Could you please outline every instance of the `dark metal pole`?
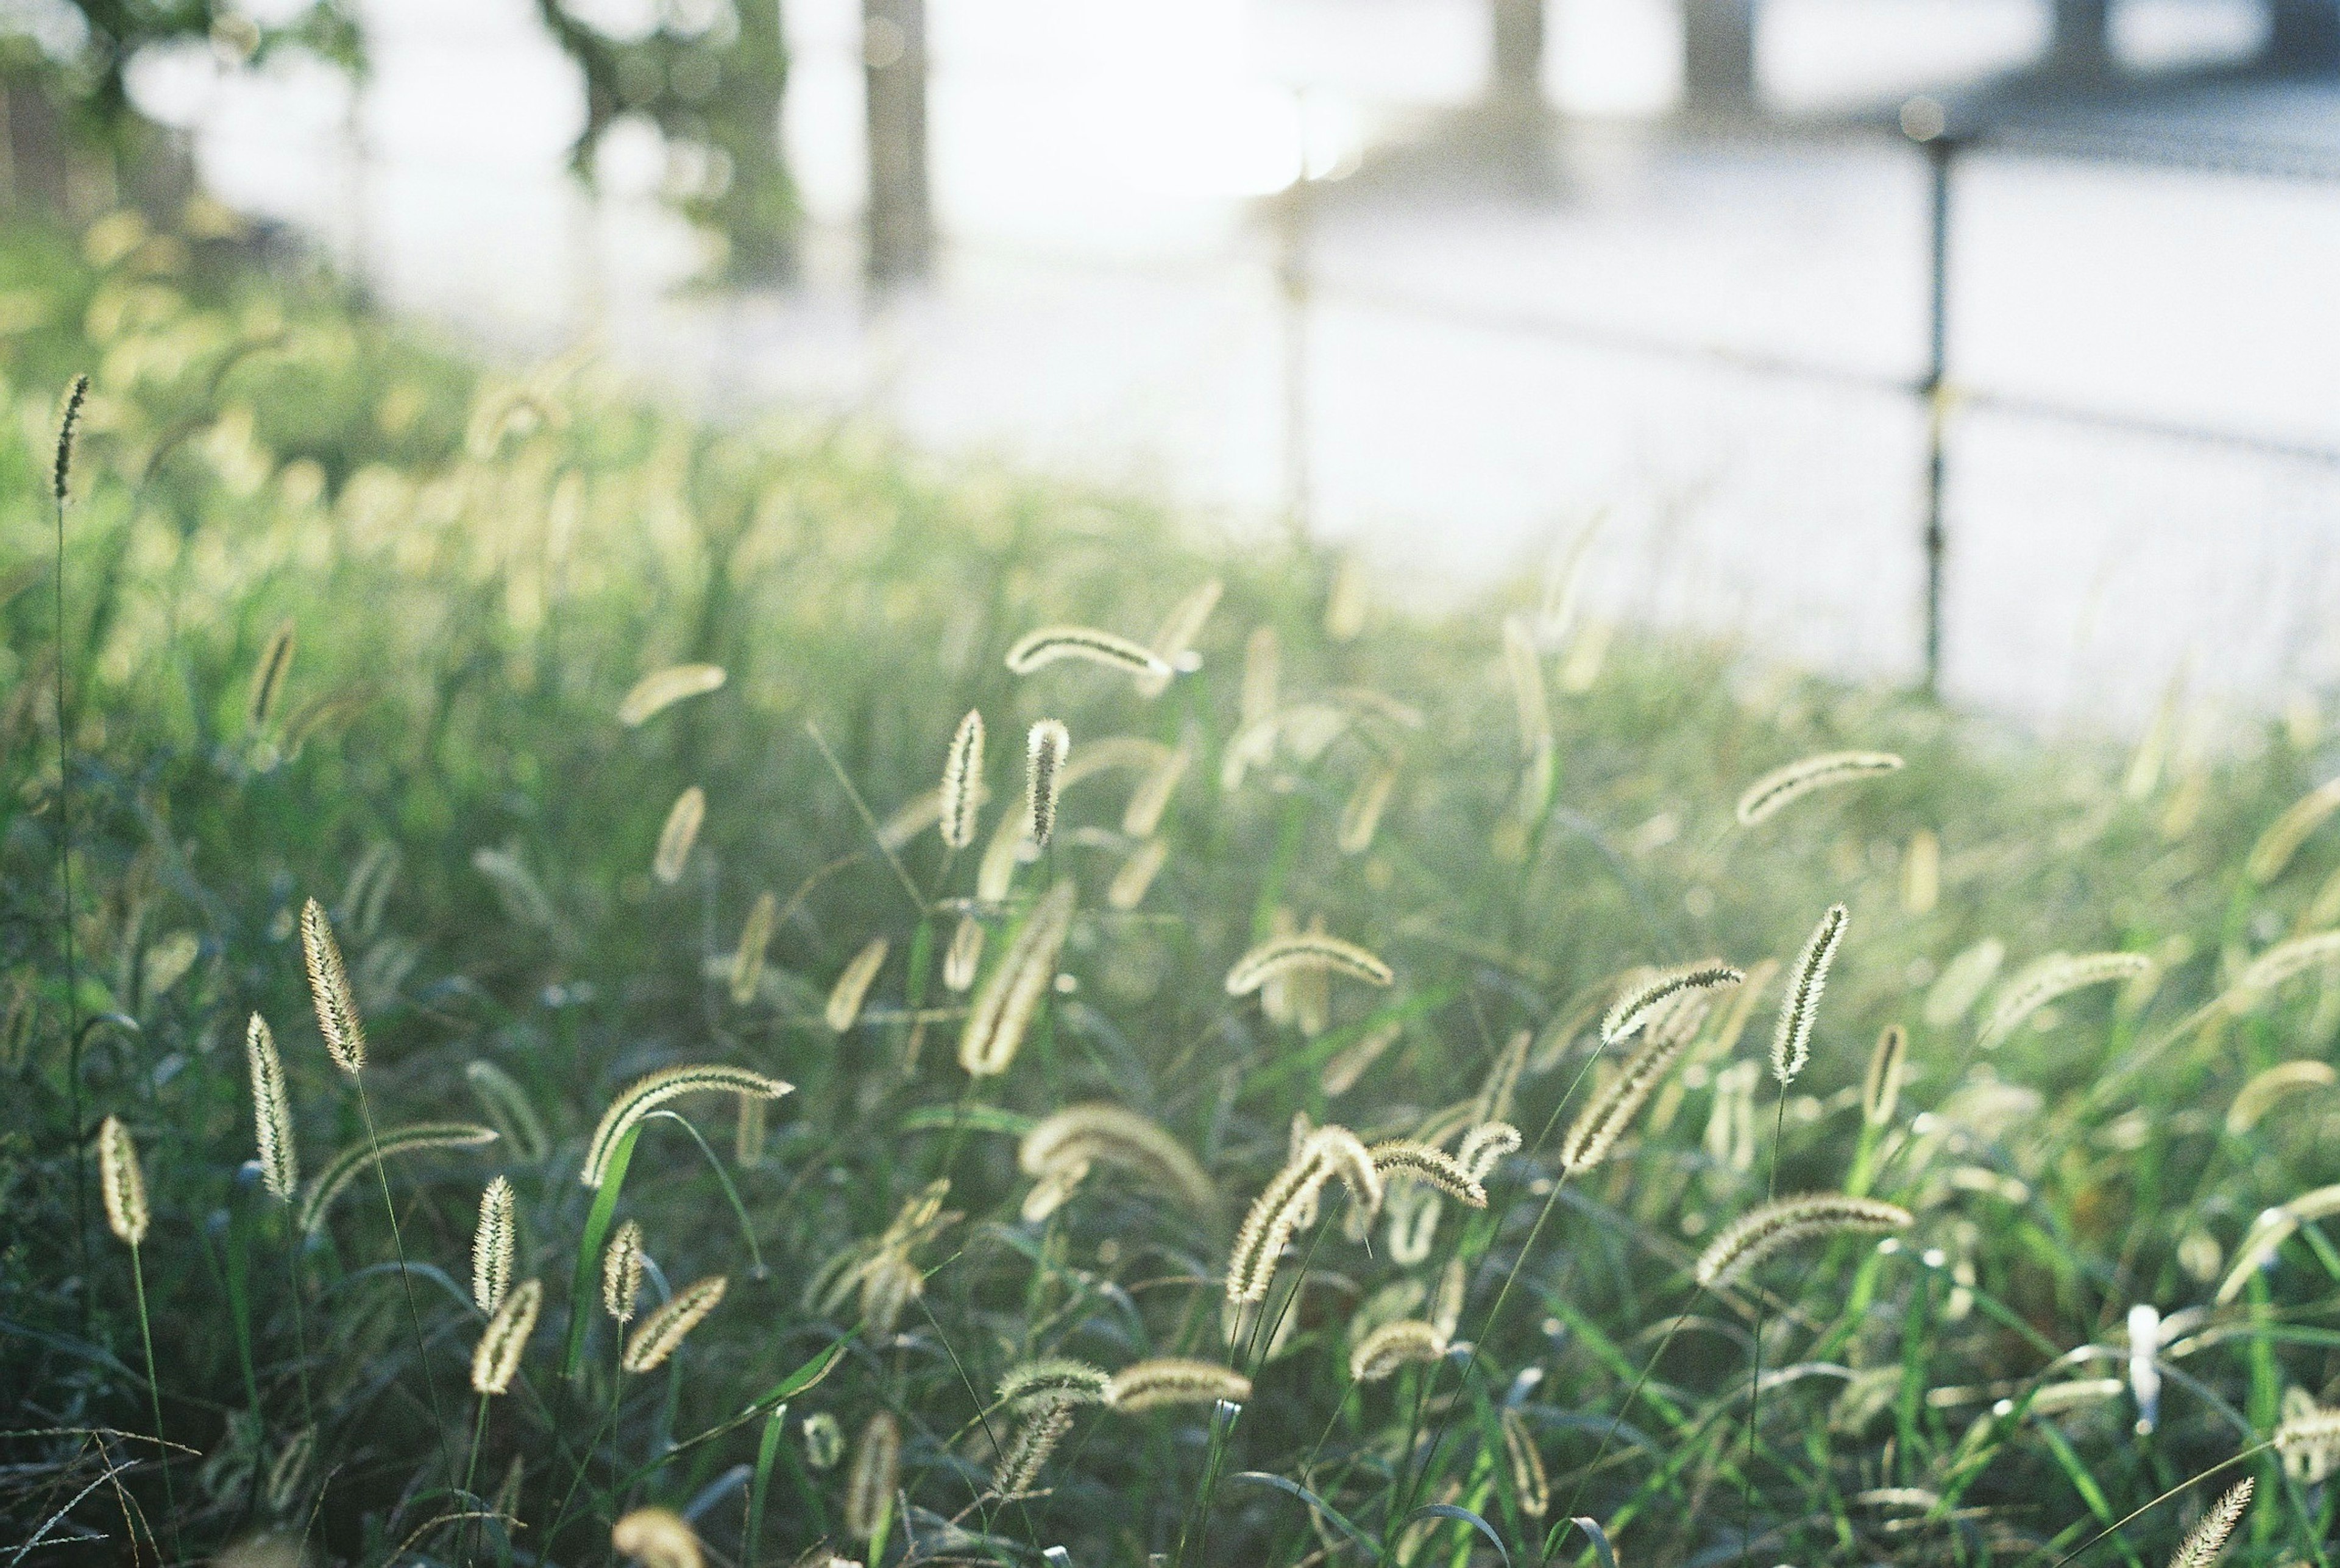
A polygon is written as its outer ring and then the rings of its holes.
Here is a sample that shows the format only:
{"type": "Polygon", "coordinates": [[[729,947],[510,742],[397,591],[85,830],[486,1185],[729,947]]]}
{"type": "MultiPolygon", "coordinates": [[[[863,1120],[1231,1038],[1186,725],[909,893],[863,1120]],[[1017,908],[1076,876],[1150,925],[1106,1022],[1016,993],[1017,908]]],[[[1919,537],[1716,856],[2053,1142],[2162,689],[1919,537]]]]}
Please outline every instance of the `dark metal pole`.
{"type": "Polygon", "coordinates": [[[1929,171],[1929,344],[1925,372],[1918,389],[1927,403],[1927,444],[1924,544],[1926,561],[1923,690],[1930,698],[1939,695],[1942,660],[1944,571],[1946,547],[1944,520],[1946,396],[1951,166],[1957,144],[1951,137],[1938,134],[1922,143],[1929,171]]]}

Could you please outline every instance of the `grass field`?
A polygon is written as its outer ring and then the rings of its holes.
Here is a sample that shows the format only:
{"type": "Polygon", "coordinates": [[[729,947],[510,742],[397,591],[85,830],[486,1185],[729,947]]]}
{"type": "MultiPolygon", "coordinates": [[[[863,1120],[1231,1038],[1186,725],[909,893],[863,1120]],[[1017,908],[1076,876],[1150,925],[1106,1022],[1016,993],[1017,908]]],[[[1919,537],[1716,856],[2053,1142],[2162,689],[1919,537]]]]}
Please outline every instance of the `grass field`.
{"type": "Polygon", "coordinates": [[[1902,695],[1809,680],[1572,611],[1566,564],[1449,617],[1399,614],[1338,557],[1296,542],[1225,549],[1131,499],[917,458],[851,427],[694,424],[642,404],[582,356],[516,374],[482,370],[308,285],[254,277],[215,247],[113,218],[74,242],[16,228],[0,242],[0,726],[9,773],[1,841],[0,1535],[9,1562],[594,1563],[990,1562],[1079,1564],[2161,1563],[2232,1483],[2256,1483],[2226,1561],[2327,1563],[2340,1404],[2339,1097],[2340,845],[2327,708],[2206,758],[2176,708],[2137,748],[2045,747],[1902,695]],[[1734,808],[1774,768],[1849,750],[1900,759],[1747,814],[1734,808]],[[1028,849],[1027,732],[1066,726],[1046,846],[1028,849]],[[61,527],[50,488],[64,388],[91,374],[61,527]],[[1051,626],[1097,653],[1010,670],[1009,649],[1051,626]],[[988,745],[945,795],[946,760],[970,710],[988,745]],[[1186,639],[1163,632],[1210,582],[1224,590],[1186,639]]]}

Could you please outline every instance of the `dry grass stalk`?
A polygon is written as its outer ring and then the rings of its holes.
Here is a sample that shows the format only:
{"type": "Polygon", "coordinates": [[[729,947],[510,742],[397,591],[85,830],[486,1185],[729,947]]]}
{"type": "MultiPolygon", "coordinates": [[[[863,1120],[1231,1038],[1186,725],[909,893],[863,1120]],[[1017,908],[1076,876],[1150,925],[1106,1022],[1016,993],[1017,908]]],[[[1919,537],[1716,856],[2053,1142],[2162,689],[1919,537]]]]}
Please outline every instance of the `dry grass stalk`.
{"type": "Polygon", "coordinates": [[[298,1188],[298,1162],[284,1070],[269,1027],[256,1011],[250,1016],[247,1030],[247,1055],[252,1087],[258,1156],[266,1189],[279,1201],[291,1203],[298,1188]]]}
{"type": "Polygon", "coordinates": [[[728,1279],[719,1274],[694,1282],[648,1315],[628,1338],[620,1362],[623,1372],[639,1374],[650,1372],[669,1359],[692,1330],[720,1303],[728,1288],[728,1279]]]}
{"type": "Polygon", "coordinates": [[[749,1070],[723,1064],[699,1064],[659,1069],[636,1081],[610,1104],[588,1146],[580,1179],[587,1187],[599,1189],[607,1175],[609,1164],[626,1134],[652,1110],[676,1097],[695,1092],[721,1091],[771,1099],[790,1094],[794,1086],[749,1070]]]}

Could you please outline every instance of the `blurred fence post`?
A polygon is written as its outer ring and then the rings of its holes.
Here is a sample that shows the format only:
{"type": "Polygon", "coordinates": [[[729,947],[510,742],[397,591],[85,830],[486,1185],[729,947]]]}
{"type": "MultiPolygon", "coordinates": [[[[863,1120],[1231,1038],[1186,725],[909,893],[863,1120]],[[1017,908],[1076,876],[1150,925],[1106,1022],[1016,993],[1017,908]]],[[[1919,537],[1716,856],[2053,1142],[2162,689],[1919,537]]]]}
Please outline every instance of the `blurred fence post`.
{"type": "Polygon", "coordinates": [[[871,282],[881,285],[924,276],[929,262],[932,236],[927,150],[927,65],[925,0],[863,0],[868,180],[867,273],[871,282]]]}
{"type": "Polygon", "coordinates": [[[1311,215],[1311,184],[1306,167],[1307,150],[1304,135],[1299,151],[1299,167],[1278,203],[1278,255],[1276,271],[1283,323],[1284,460],[1284,505],[1287,524],[1296,537],[1305,537],[1309,531],[1311,498],[1308,317],[1310,292],[1308,231],[1311,215]]]}
{"type": "Polygon", "coordinates": [[[1943,649],[1943,610],[1946,540],[1944,516],[1947,403],[1947,362],[1952,163],[1958,144],[1950,135],[1938,134],[1920,142],[1929,167],[1929,330],[1927,361],[1918,390],[1924,401],[1927,422],[1924,548],[1926,565],[1924,616],[1923,691],[1930,698],[1939,695],[1943,649]]]}

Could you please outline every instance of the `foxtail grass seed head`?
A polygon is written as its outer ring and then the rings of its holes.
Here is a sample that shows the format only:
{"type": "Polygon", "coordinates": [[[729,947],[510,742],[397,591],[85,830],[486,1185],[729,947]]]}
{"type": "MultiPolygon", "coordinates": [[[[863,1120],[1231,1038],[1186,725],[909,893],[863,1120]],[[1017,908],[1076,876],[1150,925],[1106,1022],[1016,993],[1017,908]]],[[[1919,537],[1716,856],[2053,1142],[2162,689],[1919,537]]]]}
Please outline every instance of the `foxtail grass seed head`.
{"type": "Polygon", "coordinates": [[[1320,970],[1342,974],[1374,986],[1391,985],[1394,974],[1383,960],[1360,946],[1320,933],[1307,932],[1275,937],[1246,952],[1230,969],[1225,984],[1227,994],[1235,997],[1251,994],[1281,975],[1290,971],[1320,970]]]}
{"type": "Polygon", "coordinates": [[[2284,1243],[2304,1225],[2340,1213],[2340,1183],[2306,1191],[2282,1204],[2261,1211],[2236,1251],[2227,1274],[2213,1298],[2216,1305],[2224,1305],[2234,1300],[2252,1275],[2276,1256],[2284,1243]]]}
{"type": "Polygon", "coordinates": [[[1216,1187],[1200,1163],[1169,1132],[1147,1117],[1116,1105],[1100,1102],[1075,1105],[1051,1114],[1033,1125],[1018,1144],[1018,1168],[1026,1175],[1040,1178],[1073,1166],[1103,1166],[1123,1170],[1199,1214],[1215,1213],[1219,1201],[1216,1187]]]}
{"type": "Polygon", "coordinates": [[[1049,1357],[1016,1365],[1002,1376],[997,1386],[998,1404],[1022,1415],[1050,1404],[1094,1404],[1105,1402],[1109,1377],[1106,1371],[1086,1363],[1064,1357],[1049,1357]]]}
{"type": "Polygon", "coordinates": [[[2283,1458],[2287,1474],[2305,1484],[2315,1484],[2324,1481],[2340,1462],[2340,1409],[2323,1407],[2304,1390],[2294,1389],[2285,1399],[2281,1421],[2273,1436],[2273,1443],[2283,1458]]]}
{"type": "Polygon", "coordinates": [[[1746,976],[1735,967],[1717,962],[1662,970],[1621,993],[1602,1021],[1601,1033],[1602,1044],[1614,1044],[1631,1037],[1647,1023],[1661,1004],[1691,991],[1711,990],[1740,985],[1746,976]]]}
{"type": "Polygon", "coordinates": [[[494,1313],[501,1304],[513,1269],[516,1250],[515,1195],[511,1183],[500,1174],[482,1190],[472,1251],[474,1300],[483,1312],[494,1313]]]}
{"type": "Polygon", "coordinates": [[[791,1085],[749,1070],[723,1064],[699,1064],[660,1069],[637,1080],[610,1104],[589,1145],[580,1179],[586,1187],[597,1189],[601,1186],[619,1145],[643,1116],[673,1098],[694,1092],[719,1091],[775,1100],[793,1091],[791,1085]]]}
{"type": "Polygon", "coordinates": [[[1247,728],[1264,722],[1274,713],[1279,702],[1280,668],[1280,641],[1274,626],[1264,624],[1254,629],[1247,640],[1239,702],[1239,716],[1242,727],[1247,728]]]}
{"type": "Polygon", "coordinates": [[[1736,819],[1743,826],[1757,825],[1801,797],[1822,789],[1898,771],[1904,766],[1901,757],[1885,752],[1843,751],[1815,755],[1792,762],[1758,779],[1742,795],[1736,805],[1736,819]]]}
{"type": "Polygon", "coordinates": [[[1552,725],[1541,658],[1529,626],[1522,617],[1506,617],[1502,627],[1505,661],[1514,697],[1522,758],[1533,757],[1548,747],[1552,739],[1552,725]]]}
{"type": "Polygon", "coordinates": [[[1909,1211],[1887,1202],[1838,1194],[1816,1194],[1778,1199],[1757,1206],[1725,1226],[1699,1258],[1693,1274],[1701,1288],[1720,1288],[1730,1285],[1771,1254],[1809,1239],[1849,1231],[1871,1233],[1900,1231],[1914,1223],[1909,1211]]]}
{"type": "Polygon", "coordinates": [[[1166,669],[1162,672],[1146,671],[1135,679],[1138,694],[1150,700],[1160,697],[1171,681],[1170,672],[1200,667],[1193,653],[1194,645],[1223,596],[1223,582],[1212,577],[1180,600],[1165,618],[1154,640],[1151,650],[1166,669]]]}
{"type": "Polygon", "coordinates": [[[1149,649],[1123,637],[1094,628],[1075,626],[1057,626],[1034,630],[1017,640],[1006,654],[1006,666],[1016,675],[1027,675],[1061,660],[1070,659],[1099,664],[1141,677],[1167,676],[1175,672],[1171,666],[1149,649]]]}
{"type": "Polygon", "coordinates": [[[977,833],[981,800],[984,768],[985,726],[979,710],[970,710],[957,726],[947,754],[939,794],[939,829],[945,844],[955,850],[971,847],[977,833]]]}
{"type": "Polygon", "coordinates": [[[1222,1402],[1240,1404],[1251,1399],[1251,1380],[1224,1365],[1183,1357],[1166,1357],[1140,1361],[1114,1373],[1105,1387],[1105,1403],[1115,1410],[1132,1414],[1165,1406],[1182,1404],[1213,1404],[1222,1402]]]}
{"type": "Polygon", "coordinates": [[[647,1316],[626,1341],[620,1362],[623,1372],[637,1374],[647,1373],[663,1364],[722,1299],[728,1287],[728,1278],[719,1275],[702,1279],[688,1286],[647,1316]]]}
{"type": "Polygon", "coordinates": [[[1373,762],[1359,779],[1344,805],[1336,830],[1336,844],[1343,854],[1353,856],[1365,853],[1371,847],[1399,777],[1395,764],[1383,760],[1373,762]]]}
{"type": "Polygon", "coordinates": [[[1871,1056],[1865,1078],[1862,1101],[1864,1123],[1875,1128],[1890,1123],[1895,1113],[1906,1067],[1907,1033],[1900,1024],[1893,1024],[1881,1031],[1871,1056]]]}
{"type": "Polygon", "coordinates": [[[2169,1568],[2210,1568],[2223,1553],[2235,1528],[2247,1509],[2255,1488],[2255,1479],[2246,1477],[2223,1494],[2186,1537],[2171,1559],[2169,1568]]]}
{"type": "Polygon", "coordinates": [[[2225,1123],[2227,1135],[2238,1136],[2248,1133],[2275,1104],[2292,1094],[2333,1087],[2340,1077],[2330,1065],[2311,1057],[2277,1064],[2251,1077],[2231,1104],[2225,1123]]]}
{"type": "Polygon", "coordinates": [[[1151,839],[1159,828],[1174,793],[1195,758],[1196,747],[1191,733],[1169,749],[1134,789],[1122,818],[1122,831],[1130,838],[1151,839]]]}
{"type": "Polygon", "coordinates": [[[1547,1473],[1532,1432],[1522,1412],[1515,1406],[1504,1405],[1500,1414],[1506,1453],[1521,1512],[1532,1519],[1542,1519],[1550,1508],[1550,1491],[1547,1473]]]}
{"type": "Polygon", "coordinates": [[[348,978],[346,967],[330,921],[322,907],[312,897],[304,902],[300,921],[303,954],[316,1018],[328,1052],[342,1069],[352,1077],[360,1075],[365,1063],[366,1043],[363,1027],[348,978]]]}
{"type": "Polygon", "coordinates": [[[2255,884],[2267,885],[2282,874],[2308,837],[2340,807],[2340,779],[2335,779],[2308,792],[2280,815],[2263,833],[2246,858],[2245,873],[2255,884]]]}
{"type": "Polygon", "coordinates": [[[1563,1170],[1572,1175],[1589,1171],[1606,1160],[1648,1099],[1695,1037],[1690,1031],[1661,1028],[1650,1031],[1613,1077],[1587,1102],[1562,1138],[1559,1153],[1563,1170]]]}
{"type": "Polygon", "coordinates": [[[742,928],[730,970],[729,990],[734,1006],[745,1007],[754,1000],[760,987],[770,942],[778,909],[774,895],[768,889],[759,894],[742,928]]]}
{"type": "Polygon", "coordinates": [[[1366,576],[1362,560],[1354,551],[1344,553],[1336,565],[1327,594],[1324,618],[1325,635],[1334,643],[1353,641],[1364,629],[1368,608],[1366,576]]]}
{"type": "Polygon", "coordinates": [[[1327,1097],[1337,1097],[1348,1092],[1370,1068],[1403,1036],[1403,1020],[1393,1020],[1370,1028],[1353,1044],[1344,1048],[1325,1064],[1319,1084],[1327,1097]]]}
{"type": "Polygon", "coordinates": [[[943,969],[943,979],[947,989],[954,993],[963,993],[973,985],[978,972],[986,938],[986,927],[972,916],[962,916],[947,949],[943,969]]]}
{"type": "Polygon", "coordinates": [[[868,1541],[877,1536],[887,1519],[899,1482],[901,1435],[898,1422],[890,1412],[880,1411],[872,1416],[858,1438],[848,1482],[845,1507],[845,1523],[848,1533],[856,1540],[868,1541]]]}
{"type": "Polygon", "coordinates": [[[637,1309],[643,1283],[645,1261],[643,1231],[637,1221],[630,1219],[621,1224],[606,1245],[601,1262],[602,1305],[608,1315],[621,1325],[630,1322],[637,1309]]]}
{"type": "Polygon", "coordinates": [[[960,1041],[959,1062],[971,1077],[1000,1076],[1011,1066],[1038,1006],[1054,984],[1056,964],[1071,928],[1077,888],[1070,879],[1056,883],[1036,905],[1004,957],[974,999],[960,1041]]]}
{"type": "Polygon", "coordinates": [[[620,1518],[612,1528],[611,1543],[617,1552],[641,1563],[643,1568],[705,1568],[701,1546],[690,1525],[680,1515],[662,1507],[636,1509],[620,1518]]]}
{"type": "Polygon", "coordinates": [[[692,784],[678,796],[668,814],[659,835],[652,864],[652,875],[662,885],[671,886],[680,880],[704,819],[707,801],[702,788],[692,784]]]}
{"type": "Polygon", "coordinates": [[[995,1473],[993,1491],[1005,1499],[1030,1494],[1049,1457],[1071,1428],[1076,1406],[1068,1403],[1054,1402],[1043,1404],[1025,1419],[1015,1433],[995,1473]]]}
{"type": "Polygon", "coordinates": [[[550,1139],[542,1122],[520,1085],[492,1062],[475,1059],[465,1066],[465,1077],[488,1120],[524,1163],[540,1163],[550,1154],[550,1139]]]}
{"type": "Polygon", "coordinates": [[[1025,837],[1035,847],[1045,849],[1054,834],[1062,775],[1072,740],[1066,727],[1056,719],[1042,719],[1032,726],[1027,735],[1027,760],[1025,837]]]}
{"type": "Polygon", "coordinates": [[[135,1249],[142,1244],[149,1229],[150,1213],[145,1185],[135,1146],[126,1126],[115,1116],[108,1116],[100,1126],[97,1141],[103,1201],[109,1228],[118,1239],[135,1249]]]}
{"type": "Polygon", "coordinates": [[[1901,898],[1905,912],[1919,916],[1930,914],[1938,903],[1940,886],[1940,846],[1938,838],[1932,829],[1920,829],[1912,835],[1904,852],[1901,872],[1901,898]]]}
{"type": "Polygon", "coordinates": [[[2305,971],[2332,964],[2340,958],[2340,930],[2318,932],[2276,943],[2260,954],[2243,971],[2236,982],[2229,1005],[2233,1011],[2246,1011],[2288,980],[2305,971]]]}
{"type": "Polygon", "coordinates": [[[1351,1351],[1349,1369],[1353,1382],[1368,1383],[1386,1380],[1408,1364],[1434,1363],[1443,1358],[1449,1347],[1448,1336],[1433,1324],[1419,1319],[1400,1319],[1382,1325],[1360,1340],[1351,1351]]]}
{"type": "Polygon", "coordinates": [[[1961,951],[1946,965],[1928,990],[1921,1016],[1930,1027],[1943,1028],[1963,1018],[1998,972],[2007,953],[2003,943],[1993,938],[1985,938],[1961,951]]]}
{"type": "Polygon", "coordinates": [[[1482,1185],[1463,1164],[1433,1145],[1408,1140],[1396,1140],[1373,1145],[1369,1152],[1373,1166],[1386,1181],[1417,1181],[1435,1187],[1472,1208],[1485,1208],[1488,1199],[1482,1185]]]}
{"type": "Polygon", "coordinates": [[[1504,1159],[1520,1149],[1523,1141],[1520,1129],[1505,1122],[1494,1121],[1476,1125],[1465,1136],[1457,1151],[1456,1163],[1471,1179],[1482,1185],[1504,1159]]]}
{"type": "Polygon", "coordinates": [[[1810,1041],[1829,968],[1849,919],[1847,907],[1838,903],[1826,911],[1790,972],[1773,1042],[1770,1059],[1773,1074],[1783,1087],[1792,1083],[1809,1061],[1810,1041]]]}
{"type": "Polygon", "coordinates": [[[832,988],[825,1007],[825,1020],[831,1032],[841,1035],[851,1030],[860,1015],[868,993],[889,951],[888,940],[881,937],[870,940],[846,967],[832,988]]]}
{"type": "Polygon", "coordinates": [[[624,696],[616,713],[620,725],[630,729],[638,728],[668,708],[679,702],[720,690],[727,679],[724,668],[709,663],[691,663],[667,667],[642,677],[624,696]]]}
{"type": "Polygon", "coordinates": [[[2018,1027],[2051,1002],[2076,990],[2100,984],[2134,979],[2152,968],[2152,958],[2142,953],[2102,952],[2075,957],[2057,956],[2037,962],[2007,984],[1996,1001],[1978,1036],[1978,1043],[1987,1049],[2004,1041],[2018,1027]]]}
{"type": "Polygon", "coordinates": [[[1295,1146],[1290,1158],[1254,1201],[1236,1236],[1226,1271],[1227,1301],[1233,1309],[1264,1300],[1282,1254],[1298,1229],[1314,1222],[1323,1188],[1336,1176],[1344,1182],[1359,1208],[1369,1216],[1380,1208],[1385,1185],[1371,1154],[1351,1130],[1335,1126],[1306,1130],[1295,1124],[1295,1146]]]}
{"type": "Polygon", "coordinates": [[[333,1203],[353,1180],[378,1164],[406,1154],[432,1149],[481,1146],[498,1141],[494,1129],[473,1124],[448,1122],[414,1124],[391,1129],[352,1145],[338,1153],[314,1178],[296,1214],[296,1227],[304,1234],[315,1234],[333,1203]]]}
{"type": "Polygon", "coordinates": [[[61,504],[68,498],[73,453],[79,422],[89,387],[88,375],[76,375],[68,392],[60,422],[52,471],[52,486],[55,500],[61,504]]]}
{"type": "Polygon", "coordinates": [[[531,1277],[510,1291],[495,1309],[475,1348],[471,1370],[471,1386],[475,1392],[488,1397],[507,1393],[540,1315],[543,1295],[541,1282],[531,1277]]]}
{"type": "Polygon", "coordinates": [[[287,1086],[283,1067],[268,1025],[256,1011],[250,1016],[247,1031],[247,1056],[252,1087],[257,1149],[264,1184],[271,1196],[290,1204],[299,1186],[297,1152],[293,1136],[287,1086]]]}
{"type": "Polygon", "coordinates": [[[800,1429],[808,1464],[816,1471],[825,1471],[834,1466],[844,1454],[844,1439],[840,1426],[834,1414],[828,1412],[818,1412],[805,1418],[800,1429]]]}
{"type": "Polygon", "coordinates": [[[1165,839],[1157,838],[1144,841],[1132,852],[1117,870],[1108,888],[1107,903],[1110,908],[1121,911],[1134,910],[1144,899],[1153,882],[1166,861],[1169,847],[1165,839]]]}
{"type": "Polygon", "coordinates": [[[287,618],[273,632],[254,669],[247,701],[246,729],[255,733],[265,729],[276,712],[294,654],[296,640],[296,622],[287,618]]]}

